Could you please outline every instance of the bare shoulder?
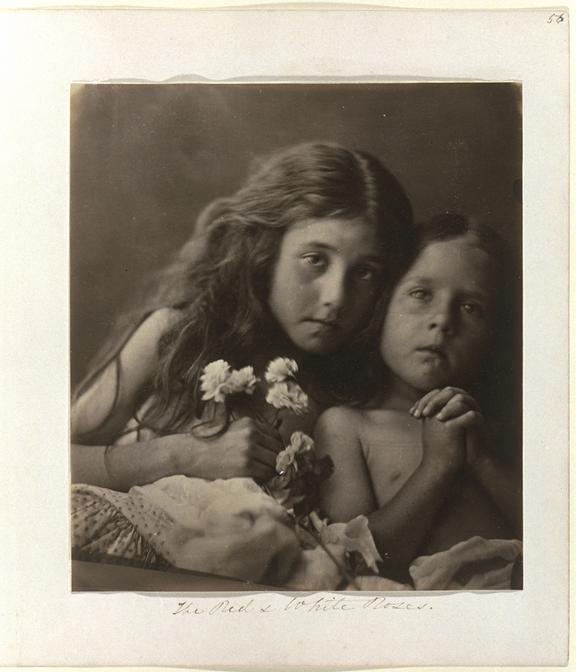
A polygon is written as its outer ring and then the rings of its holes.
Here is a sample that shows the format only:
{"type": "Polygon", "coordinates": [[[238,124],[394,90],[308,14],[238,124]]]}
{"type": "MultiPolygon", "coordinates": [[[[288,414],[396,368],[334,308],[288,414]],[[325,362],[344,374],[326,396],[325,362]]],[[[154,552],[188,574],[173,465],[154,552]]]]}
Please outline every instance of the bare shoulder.
{"type": "Polygon", "coordinates": [[[363,407],[335,406],[328,409],[321,415],[319,421],[325,426],[331,426],[336,428],[340,431],[354,431],[359,432],[361,428],[386,426],[391,424],[393,425],[401,422],[406,414],[380,406],[372,405],[363,407]]]}
{"type": "Polygon", "coordinates": [[[159,338],[179,322],[182,318],[182,311],[175,308],[168,307],[158,309],[148,315],[141,325],[138,330],[145,332],[149,335],[154,335],[159,338]]]}
{"type": "Polygon", "coordinates": [[[124,348],[124,356],[136,353],[141,357],[147,353],[152,355],[156,352],[159,342],[163,335],[178,323],[182,317],[181,311],[173,308],[161,308],[151,313],[145,318],[132,335],[124,348]]]}
{"type": "Polygon", "coordinates": [[[348,435],[358,429],[362,423],[363,412],[361,409],[344,406],[334,406],[323,412],[317,422],[316,428],[323,431],[332,430],[338,432],[345,431],[348,435]]]}
{"type": "Polygon", "coordinates": [[[320,417],[315,427],[314,436],[319,454],[329,454],[333,457],[341,455],[348,459],[361,452],[360,438],[362,421],[359,409],[342,406],[328,408],[320,417]]]}
{"type": "Polygon", "coordinates": [[[395,427],[409,425],[414,423],[414,419],[406,412],[386,407],[385,405],[374,405],[363,410],[362,415],[362,422],[364,427],[369,428],[395,427]]]}
{"type": "Polygon", "coordinates": [[[76,440],[83,443],[108,443],[116,438],[134,412],[142,392],[150,382],[155,374],[159,358],[159,344],[161,337],[181,319],[181,313],[175,309],[164,308],[147,315],[115,355],[96,373],[74,400],[71,413],[72,433],[76,440]]]}
{"type": "Polygon", "coordinates": [[[164,334],[177,324],[182,319],[182,312],[172,308],[161,308],[148,315],[135,331],[119,353],[122,366],[122,372],[124,390],[130,395],[137,390],[154,375],[159,359],[160,341],[164,334]]]}

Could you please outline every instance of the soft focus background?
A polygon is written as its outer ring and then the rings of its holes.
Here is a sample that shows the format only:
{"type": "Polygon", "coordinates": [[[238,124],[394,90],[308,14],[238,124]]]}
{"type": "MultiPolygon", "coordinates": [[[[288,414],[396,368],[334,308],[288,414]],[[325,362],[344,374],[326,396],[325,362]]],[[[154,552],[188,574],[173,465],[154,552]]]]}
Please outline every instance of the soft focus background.
{"type": "Polygon", "coordinates": [[[71,101],[71,194],[70,207],[71,373],[73,385],[82,377],[93,354],[112,329],[119,315],[130,308],[150,273],[165,265],[194,229],[196,215],[213,198],[230,194],[240,186],[253,159],[287,145],[316,140],[334,141],[375,154],[400,180],[411,198],[417,220],[449,209],[492,224],[520,251],[521,241],[521,92],[520,85],[476,83],[349,84],[134,84],[91,84],[74,86],[71,101]]]}

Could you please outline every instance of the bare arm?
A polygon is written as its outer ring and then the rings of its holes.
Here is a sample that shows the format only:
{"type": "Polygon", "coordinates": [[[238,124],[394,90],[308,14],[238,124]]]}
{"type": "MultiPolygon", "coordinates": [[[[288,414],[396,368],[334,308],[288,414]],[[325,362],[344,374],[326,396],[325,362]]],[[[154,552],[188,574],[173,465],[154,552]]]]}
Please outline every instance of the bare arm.
{"type": "Polygon", "coordinates": [[[161,336],[180,318],[177,310],[163,309],[152,313],[135,331],[119,353],[75,399],[71,411],[71,427],[72,441],[84,444],[104,445],[115,441],[134,413],[142,391],[152,382],[158,363],[158,347],[161,336]]]}
{"type": "Polygon", "coordinates": [[[466,431],[466,459],[468,470],[502,514],[514,528],[516,534],[521,535],[522,517],[521,477],[519,470],[504,464],[498,457],[503,448],[504,437],[495,435],[489,424],[485,422],[476,402],[465,390],[453,387],[431,391],[414,405],[413,409],[415,417],[430,417],[435,416],[443,422],[452,424],[456,423],[466,431]]]}
{"type": "Polygon", "coordinates": [[[139,327],[119,354],[75,401],[72,410],[72,436],[71,461],[72,481],[127,491],[131,486],[152,482],[164,476],[182,474],[209,479],[243,476],[265,479],[274,473],[276,453],[282,448],[279,437],[267,427],[245,417],[233,423],[225,434],[212,438],[202,438],[187,434],[177,434],[125,445],[112,445],[134,413],[142,392],[152,379],[158,362],[158,343],[162,335],[179,317],[177,311],[168,309],[155,312],[139,327]]]}
{"type": "Polygon", "coordinates": [[[135,414],[137,401],[142,391],[151,382],[158,359],[158,344],[162,335],[178,317],[177,311],[159,310],[152,314],[140,325],[120,352],[73,402],[71,413],[71,432],[72,436],[71,459],[72,481],[123,490],[133,485],[148,482],[173,472],[176,455],[167,447],[157,446],[157,442],[137,443],[129,446],[105,447],[117,439],[127,422],[135,414]]]}
{"type": "Polygon", "coordinates": [[[188,434],[174,434],[131,444],[107,446],[89,446],[77,444],[72,444],[72,482],[84,483],[126,492],[133,486],[150,483],[166,476],[181,474],[210,480],[240,476],[252,477],[264,481],[273,476],[277,453],[281,450],[280,440],[266,427],[248,418],[241,418],[230,425],[225,434],[212,438],[201,438],[188,434]]]}
{"type": "Polygon", "coordinates": [[[121,491],[126,491],[135,485],[140,485],[155,481],[162,477],[179,473],[178,466],[179,451],[176,445],[164,438],[118,446],[88,445],[72,444],[72,483],[84,483],[121,491]]]}
{"type": "Polygon", "coordinates": [[[431,531],[438,515],[451,489],[452,484],[462,465],[464,449],[464,438],[438,421],[432,419],[423,421],[423,457],[421,463],[404,485],[389,502],[369,516],[369,522],[377,547],[387,564],[405,566],[414,559],[431,531]]]}
{"type": "Polygon", "coordinates": [[[412,560],[429,533],[450,489],[451,485],[463,462],[464,440],[461,434],[456,434],[438,421],[432,420],[423,422],[424,456],[420,465],[396,495],[378,510],[370,476],[361,447],[359,425],[362,421],[361,415],[356,411],[344,408],[332,408],[325,412],[318,421],[315,432],[316,445],[319,453],[331,455],[335,465],[335,472],[323,486],[321,498],[323,511],[331,521],[347,521],[361,514],[366,515],[378,549],[388,565],[406,565],[412,560]]]}
{"type": "Polygon", "coordinates": [[[321,415],[316,425],[315,434],[316,449],[321,456],[328,455],[332,458],[335,467],[333,475],[322,485],[321,502],[322,509],[332,522],[345,522],[361,514],[368,515],[374,510],[376,503],[367,466],[365,462],[357,430],[359,420],[357,412],[347,408],[331,408],[321,415]]]}

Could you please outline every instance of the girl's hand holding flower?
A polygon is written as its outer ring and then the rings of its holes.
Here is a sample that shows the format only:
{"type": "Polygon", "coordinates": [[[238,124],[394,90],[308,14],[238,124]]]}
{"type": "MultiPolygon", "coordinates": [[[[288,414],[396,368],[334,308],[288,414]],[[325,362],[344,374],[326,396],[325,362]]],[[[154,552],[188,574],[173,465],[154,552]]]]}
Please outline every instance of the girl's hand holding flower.
{"type": "MultiPolygon", "coordinates": [[[[242,477],[251,477],[259,481],[266,481],[276,473],[276,463],[277,455],[283,448],[281,437],[275,429],[265,422],[260,422],[248,417],[244,417],[232,422],[226,432],[217,437],[207,440],[202,456],[202,460],[205,467],[202,476],[208,479],[242,477]]],[[[196,465],[191,471],[195,475],[199,474],[196,465]]]]}
{"type": "MultiPolygon", "coordinates": [[[[208,439],[202,457],[205,467],[203,477],[211,479],[216,478],[251,477],[260,481],[269,480],[275,473],[276,457],[283,447],[280,435],[275,428],[266,423],[247,417],[242,417],[231,422],[223,434],[208,439]]],[[[228,397],[244,394],[252,395],[256,388],[258,380],[251,365],[238,370],[234,369],[224,360],[217,360],[206,365],[200,378],[200,386],[204,401],[220,404],[226,403],[228,397]]],[[[193,473],[198,474],[197,466],[194,464],[193,473]]]]}
{"type": "MultiPolygon", "coordinates": [[[[293,509],[297,518],[304,514],[316,504],[319,483],[331,474],[333,464],[329,458],[318,460],[314,452],[314,442],[308,435],[298,431],[292,433],[289,444],[284,447],[277,430],[280,423],[280,414],[284,411],[300,415],[308,412],[308,397],[296,380],[298,365],[294,359],[278,357],[268,363],[264,376],[266,388],[266,402],[276,409],[275,420],[258,422],[247,418],[233,422],[215,445],[216,451],[207,457],[232,470],[232,476],[251,476],[263,484],[267,492],[283,503],[287,509],[293,509]]],[[[236,371],[225,360],[216,360],[204,368],[200,381],[204,401],[226,405],[231,418],[235,404],[234,395],[253,394],[258,381],[251,366],[236,371]]]]}
{"type": "MultiPolygon", "coordinates": [[[[292,432],[288,446],[284,447],[277,429],[280,423],[280,412],[285,411],[300,415],[308,412],[308,397],[296,380],[298,366],[294,359],[279,357],[269,362],[263,377],[267,386],[266,402],[277,410],[273,422],[257,421],[246,417],[232,423],[214,444],[213,454],[208,454],[207,459],[217,463],[220,475],[224,466],[224,476],[250,476],[261,482],[268,493],[272,495],[288,509],[293,509],[297,519],[316,504],[319,483],[331,474],[333,463],[328,457],[318,461],[314,452],[314,441],[301,431],[292,432]]],[[[235,371],[225,360],[218,360],[206,366],[200,379],[204,401],[225,405],[232,418],[235,404],[234,396],[254,393],[258,381],[251,366],[235,371]]]]}

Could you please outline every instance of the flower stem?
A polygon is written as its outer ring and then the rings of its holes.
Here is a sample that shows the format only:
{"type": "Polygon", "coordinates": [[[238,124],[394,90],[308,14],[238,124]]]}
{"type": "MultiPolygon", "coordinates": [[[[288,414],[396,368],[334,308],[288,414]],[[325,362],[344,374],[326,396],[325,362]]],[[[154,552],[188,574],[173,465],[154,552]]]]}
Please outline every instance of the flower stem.
{"type": "Polygon", "coordinates": [[[281,420],[279,416],[280,414],[280,410],[282,409],[276,409],[274,417],[273,424],[274,429],[278,430],[281,423],[281,420]]]}

